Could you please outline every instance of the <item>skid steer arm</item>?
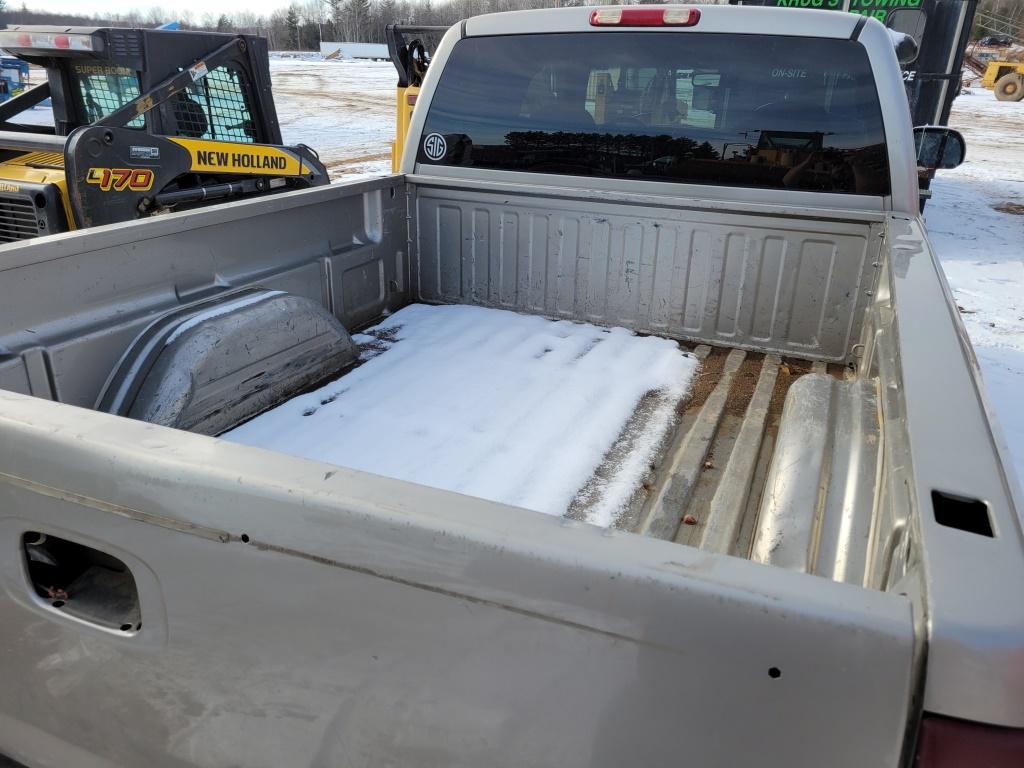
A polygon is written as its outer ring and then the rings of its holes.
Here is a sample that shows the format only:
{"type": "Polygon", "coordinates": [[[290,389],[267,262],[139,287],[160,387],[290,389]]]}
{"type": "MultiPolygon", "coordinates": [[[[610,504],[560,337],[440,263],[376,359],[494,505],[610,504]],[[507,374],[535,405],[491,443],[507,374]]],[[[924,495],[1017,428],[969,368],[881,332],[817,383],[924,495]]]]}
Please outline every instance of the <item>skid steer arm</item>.
{"type": "Polygon", "coordinates": [[[85,227],[130,220],[156,212],[211,200],[321,185],[329,182],[327,171],[313,150],[303,145],[284,147],[273,145],[149,135],[132,129],[92,125],[77,129],[68,137],[65,152],[65,166],[76,226],[85,227]]]}

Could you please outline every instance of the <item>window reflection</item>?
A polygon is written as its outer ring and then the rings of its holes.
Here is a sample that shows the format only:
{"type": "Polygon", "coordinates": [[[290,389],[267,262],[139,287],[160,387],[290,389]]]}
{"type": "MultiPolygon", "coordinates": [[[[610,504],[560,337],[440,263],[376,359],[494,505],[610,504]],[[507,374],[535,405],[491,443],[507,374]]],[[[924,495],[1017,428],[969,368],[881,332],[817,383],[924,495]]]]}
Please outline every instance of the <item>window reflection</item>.
{"type": "Polygon", "coordinates": [[[469,38],[458,43],[443,73],[427,118],[424,135],[444,135],[447,153],[431,160],[420,147],[419,162],[528,172],[885,195],[890,187],[880,108],[865,51],[854,41],[690,33],[616,33],[469,38]]]}

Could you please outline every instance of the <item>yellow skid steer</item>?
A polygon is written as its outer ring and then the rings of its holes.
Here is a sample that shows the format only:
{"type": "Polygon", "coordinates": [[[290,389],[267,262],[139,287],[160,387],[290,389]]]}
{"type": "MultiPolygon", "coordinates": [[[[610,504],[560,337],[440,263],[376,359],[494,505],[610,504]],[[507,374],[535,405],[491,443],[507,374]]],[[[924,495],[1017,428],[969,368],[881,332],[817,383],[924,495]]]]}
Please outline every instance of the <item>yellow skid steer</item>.
{"type": "Polygon", "coordinates": [[[17,26],[0,31],[0,48],[46,71],[47,81],[0,105],[0,243],[206,205],[236,197],[265,194],[329,183],[327,171],[313,150],[303,145],[284,147],[271,90],[267,44],[263,37],[236,34],[144,29],[17,26]],[[47,99],[52,107],[53,125],[32,124],[25,116],[39,114],[47,99]]]}

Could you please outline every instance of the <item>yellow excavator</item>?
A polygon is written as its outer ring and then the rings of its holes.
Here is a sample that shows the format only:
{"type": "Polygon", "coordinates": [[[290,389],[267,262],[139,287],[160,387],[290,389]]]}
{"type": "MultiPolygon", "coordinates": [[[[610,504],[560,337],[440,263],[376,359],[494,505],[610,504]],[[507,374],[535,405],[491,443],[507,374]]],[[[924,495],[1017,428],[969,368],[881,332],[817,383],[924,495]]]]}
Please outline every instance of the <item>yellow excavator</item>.
{"type": "Polygon", "coordinates": [[[1024,61],[994,60],[988,62],[983,75],[982,87],[993,90],[997,100],[1004,101],[1019,101],[1024,100],[1024,61]]]}
{"type": "Polygon", "coordinates": [[[1002,101],[1024,101],[1024,56],[1019,47],[1011,47],[1012,39],[1006,35],[998,53],[994,53],[991,47],[976,43],[967,47],[964,59],[965,67],[981,78],[981,86],[994,92],[996,99],[1002,101]]]}
{"type": "Polygon", "coordinates": [[[152,29],[16,26],[0,31],[0,49],[46,71],[47,80],[0,105],[0,243],[197,207],[236,197],[265,194],[329,183],[327,171],[314,151],[305,145],[284,146],[271,90],[267,40],[249,35],[152,29]],[[53,124],[39,124],[48,100],[53,124]]]}

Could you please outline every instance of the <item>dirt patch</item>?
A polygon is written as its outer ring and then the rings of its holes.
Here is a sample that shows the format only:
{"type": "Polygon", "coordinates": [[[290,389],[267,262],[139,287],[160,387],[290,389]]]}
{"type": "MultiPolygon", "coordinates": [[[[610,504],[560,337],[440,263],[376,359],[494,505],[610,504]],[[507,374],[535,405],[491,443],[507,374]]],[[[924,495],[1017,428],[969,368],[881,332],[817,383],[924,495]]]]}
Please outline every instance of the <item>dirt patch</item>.
{"type": "Polygon", "coordinates": [[[398,341],[397,334],[403,329],[401,325],[384,328],[372,328],[362,331],[363,335],[371,337],[367,340],[357,344],[360,354],[357,362],[357,366],[390,349],[398,341]]]}
{"type": "Polygon", "coordinates": [[[841,381],[845,379],[848,370],[848,367],[841,364],[831,363],[827,365],[827,373],[836,379],[841,381]]]}
{"type": "Polygon", "coordinates": [[[769,412],[773,417],[781,414],[785,398],[791,385],[801,376],[812,371],[812,362],[788,358],[783,358],[769,407],[769,412]]]}
{"type": "Polygon", "coordinates": [[[726,400],[725,412],[731,415],[740,417],[744,416],[751,400],[763,365],[764,355],[759,353],[748,353],[735,375],[726,400]]]}
{"type": "Polygon", "coordinates": [[[1004,213],[1015,215],[1020,215],[1024,216],[1024,204],[1012,202],[1005,202],[993,206],[994,210],[1004,213]]]}
{"type": "MultiPolygon", "coordinates": [[[[791,358],[783,358],[769,408],[769,414],[774,417],[779,416],[782,411],[785,399],[791,385],[801,376],[812,372],[813,362],[791,358]]],[[[826,373],[836,379],[841,380],[845,377],[847,368],[840,364],[827,364],[826,373]]]]}
{"type": "Polygon", "coordinates": [[[715,347],[705,360],[701,361],[701,366],[693,382],[690,396],[684,406],[686,410],[699,409],[713,390],[721,377],[725,362],[729,349],[721,347],[715,347]]]}
{"type": "MultiPolygon", "coordinates": [[[[609,482],[614,479],[617,471],[632,452],[636,450],[638,440],[649,431],[651,419],[668,403],[665,392],[649,391],[643,395],[633,413],[587,483],[577,492],[566,513],[567,517],[578,520],[586,520],[592,508],[600,502],[609,482]]],[[[674,434],[676,423],[673,422],[665,433],[648,469],[637,488],[617,519],[613,520],[613,527],[622,527],[622,520],[635,520],[641,506],[651,488],[658,466],[662,460],[674,434]]]]}

